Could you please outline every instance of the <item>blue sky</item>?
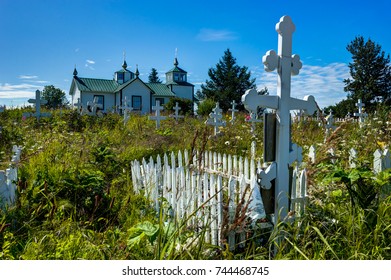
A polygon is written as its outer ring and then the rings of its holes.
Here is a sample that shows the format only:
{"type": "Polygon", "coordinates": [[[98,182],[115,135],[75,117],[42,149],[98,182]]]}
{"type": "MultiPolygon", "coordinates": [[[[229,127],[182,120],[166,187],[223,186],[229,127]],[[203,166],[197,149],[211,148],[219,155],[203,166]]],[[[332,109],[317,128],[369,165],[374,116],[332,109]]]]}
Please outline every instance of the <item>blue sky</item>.
{"type": "Polygon", "coordinates": [[[334,104],[346,97],[343,80],[349,77],[348,65],[352,57],[346,50],[346,45],[359,35],[369,38],[381,45],[386,54],[391,53],[391,38],[389,14],[391,10],[391,1],[385,0],[362,1],[344,0],[334,1],[294,0],[266,1],[262,0],[220,1],[158,1],[104,0],[100,1],[82,0],[0,0],[0,105],[14,106],[26,103],[27,99],[33,97],[36,89],[42,89],[46,85],[53,85],[65,91],[68,96],[75,64],[80,77],[103,78],[111,79],[114,72],[121,68],[124,50],[128,67],[134,71],[137,63],[141,79],[146,81],[152,67],[157,69],[164,81],[164,73],[172,67],[176,49],[180,67],[188,71],[188,80],[198,88],[208,79],[207,70],[216,65],[226,49],[230,49],[240,66],[247,66],[256,80],[258,88],[268,87],[271,94],[275,94],[277,79],[276,73],[268,73],[263,70],[262,57],[269,49],[277,50],[277,36],[275,25],[283,15],[290,15],[297,28],[293,38],[293,52],[300,55],[303,65],[300,74],[292,78],[292,96],[302,97],[311,93],[322,107],[334,104]]]}

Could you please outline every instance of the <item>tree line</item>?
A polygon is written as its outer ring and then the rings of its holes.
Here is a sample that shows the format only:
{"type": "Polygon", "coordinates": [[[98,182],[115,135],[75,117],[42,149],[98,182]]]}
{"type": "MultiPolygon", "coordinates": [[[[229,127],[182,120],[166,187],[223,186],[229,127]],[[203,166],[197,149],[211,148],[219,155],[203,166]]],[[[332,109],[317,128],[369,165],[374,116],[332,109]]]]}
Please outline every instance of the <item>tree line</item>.
{"type": "MultiPolygon", "coordinates": [[[[350,78],[344,80],[344,90],[347,94],[346,98],[334,105],[324,108],[327,113],[331,111],[337,117],[343,117],[356,111],[356,103],[360,98],[365,105],[365,110],[369,113],[383,109],[389,111],[391,107],[391,74],[390,55],[385,53],[382,49],[380,45],[370,39],[366,40],[362,36],[358,36],[348,44],[346,50],[352,54],[352,61],[348,66],[349,68],[350,78]]],[[[198,103],[198,112],[203,115],[208,114],[215,106],[218,101],[220,106],[226,112],[231,106],[231,102],[234,101],[239,104],[238,109],[243,111],[244,107],[241,103],[241,97],[247,89],[257,89],[255,82],[256,78],[251,77],[251,73],[247,66],[239,66],[235,58],[228,47],[222,57],[216,65],[208,70],[208,79],[201,85],[201,89],[197,90],[195,97],[198,103]]],[[[41,96],[48,101],[45,107],[52,108],[58,108],[68,104],[65,96],[65,92],[52,86],[45,86],[41,96]]],[[[162,83],[155,68],[152,68],[148,78],[148,83],[162,83]]],[[[259,90],[260,94],[268,94],[267,87],[259,90]]],[[[180,98],[174,101],[184,102],[180,98]]],[[[185,106],[191,108],[188,103],[185,106]]]]}

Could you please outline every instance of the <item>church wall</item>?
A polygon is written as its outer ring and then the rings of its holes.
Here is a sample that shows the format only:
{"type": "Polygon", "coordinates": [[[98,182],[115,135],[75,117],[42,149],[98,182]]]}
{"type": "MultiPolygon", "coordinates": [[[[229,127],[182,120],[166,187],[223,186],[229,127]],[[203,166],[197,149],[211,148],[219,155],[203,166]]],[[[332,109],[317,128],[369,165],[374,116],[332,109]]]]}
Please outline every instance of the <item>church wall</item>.
{"type": "Polygon", "coordinates": [[[108,112],[112,111],[116,104],[115,103],[115,95],[112,93],[106,93],[96,92],[98,93],[90,92],[83,92],[82,101],[83,106],[87,106],[87,104],[90,100],[92,102],[94,98],[94,96],[103,96],[104,98],[104,108],[103,112],[108,112]]]}
{"type": "Polygon", "coordinates": [[[80,98],[80,101],[83,102],[83,99],[82,101],[80,90],[76,87],[75,86],[75,90],[73,94],[71,94],[71,104],[72,108],[74,108],[74,104],[78,102],[78,98],[80,98]]]}
{"type": "MultiPolygon", "coordinates": [[[[143,114],[149,114],[151,111],[151,93],[149,88],[139,80],[135,80],[134,82],[122,89],[122,99],[126,97],[129,106],[133,107],[136,106],[132,103],[136,101],[136,97],[138,100],[141,96],[141,109],[140,113],[143,114]]],[[[116,94],[119,95],[119,93],[116,94]]]]}

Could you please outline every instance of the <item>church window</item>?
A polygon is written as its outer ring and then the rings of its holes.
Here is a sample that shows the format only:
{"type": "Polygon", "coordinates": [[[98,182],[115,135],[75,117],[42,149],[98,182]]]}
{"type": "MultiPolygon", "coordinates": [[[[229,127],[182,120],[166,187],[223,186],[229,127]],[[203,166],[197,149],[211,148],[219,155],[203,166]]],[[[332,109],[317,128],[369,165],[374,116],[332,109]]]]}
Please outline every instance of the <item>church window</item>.
{"type": "Polygon", "coordinates": [[[136,110],[141,111],[142,107],[142,97],[140,96],[132,96],[132,106],[133,110],[136,110]]]}
{"type": "Polygon", "coordinates": [[[164,98],[155,98],[155,103],[156,105],[156,101],[160,101],[160,105],[164,105],[164,98]]]}
{"type": "Polygon", "coordinates": [[[119,73],[121,72],[117,73],[117,80],[124,80],[124,73],[119,73]]]}

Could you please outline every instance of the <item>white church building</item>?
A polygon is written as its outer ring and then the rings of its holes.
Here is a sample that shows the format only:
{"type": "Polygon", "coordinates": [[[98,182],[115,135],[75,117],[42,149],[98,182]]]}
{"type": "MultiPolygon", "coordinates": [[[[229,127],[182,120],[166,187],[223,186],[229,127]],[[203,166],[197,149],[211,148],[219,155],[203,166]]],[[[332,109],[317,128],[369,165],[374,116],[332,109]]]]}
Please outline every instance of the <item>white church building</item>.
{"type": "Polygon", "coordinates": [[[75,66],[73,74],[73,78],[69,93],[71,97],[72,106],[79,101],[85,109],[88,102],[92,102],[96,98],[101,106],[102,112],[108,112],[112,111],[116,108],[122,107],[125,99],[128,106],[132,107],[134,111],[143,114],[147,114],[152,112],[152,105],[153,107],[158,99],[161,105],[167,103],[171,97],[185,98],[194,101],[194,85],[187,82],[187,72],[179,67],[177,57],[174,60],[174,67],[166,73],[166,83],[145,83],[139,77],[139,72],[137,68],[135,73],[127,69],[127,64],[125,59],[121,69],[115,72],[113,80],[105,79],[87,78],[79,77],[75,66]]]}

